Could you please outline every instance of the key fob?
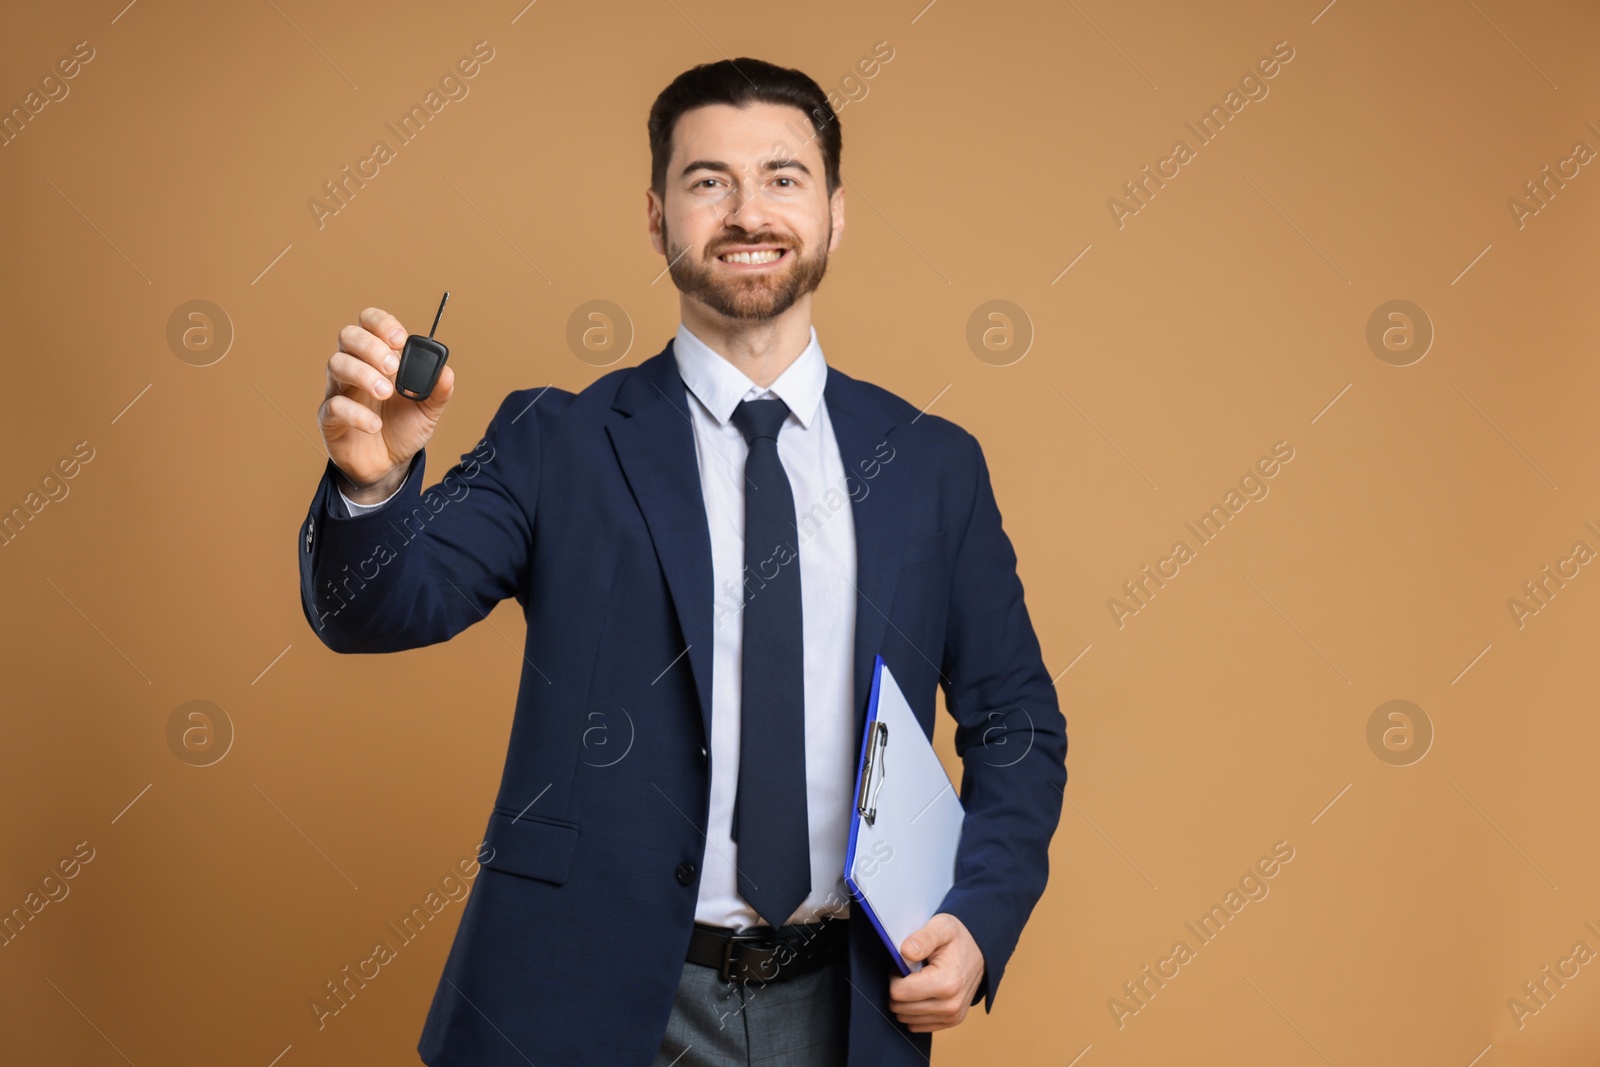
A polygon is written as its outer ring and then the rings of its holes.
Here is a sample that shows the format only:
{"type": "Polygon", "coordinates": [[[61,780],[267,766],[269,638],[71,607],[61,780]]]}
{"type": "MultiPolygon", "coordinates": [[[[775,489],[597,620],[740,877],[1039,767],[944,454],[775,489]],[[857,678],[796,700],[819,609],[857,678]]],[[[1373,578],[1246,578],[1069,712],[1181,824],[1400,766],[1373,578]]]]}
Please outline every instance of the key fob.
{"type": "Polygon", "coordinates": [[[401,354],[395,380],[396,393],[416,401],[427,400],[438,380],[449,354],[447,346],[435,339],[419,335],[409,335],[401,354]]]}

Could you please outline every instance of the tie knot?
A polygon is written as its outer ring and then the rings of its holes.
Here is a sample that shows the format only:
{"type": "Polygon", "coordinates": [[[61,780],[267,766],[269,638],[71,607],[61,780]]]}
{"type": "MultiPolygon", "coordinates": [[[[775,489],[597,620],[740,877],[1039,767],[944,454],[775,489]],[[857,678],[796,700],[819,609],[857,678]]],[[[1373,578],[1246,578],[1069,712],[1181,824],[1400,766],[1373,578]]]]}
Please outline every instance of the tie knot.
{"type": "Polygon", "coordinates": [[[732,414],[731,420],[740,430],[750,445],[760,438],[769,438],[775,440],[790,410],[785,402],[779,398],[741,401],[732,414]]]}

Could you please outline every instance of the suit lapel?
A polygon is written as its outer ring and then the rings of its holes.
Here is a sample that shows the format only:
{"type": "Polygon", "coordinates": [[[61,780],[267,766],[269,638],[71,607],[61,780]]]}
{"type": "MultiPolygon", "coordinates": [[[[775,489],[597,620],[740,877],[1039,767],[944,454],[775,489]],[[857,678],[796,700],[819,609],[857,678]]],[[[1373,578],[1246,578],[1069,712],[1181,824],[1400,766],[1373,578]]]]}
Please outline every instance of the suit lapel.
{"type": "Polygon", "coordinates": [[[896,521],[907,475],[904,467],[893,466],[899,447],[891,438],[896,419],[872,388],[829,366],[824,396],[845,471],[855,525],[857,565],[853,676],[854,737],[862,736],[874,662],[884,634],[898,576],[900,558],[905,538],[903,526],[896,521]]]}
{"type": "Polygon", "coordinates": [[[710,744],[712,678],[714,578],[708,522],[700,480],[688,394],[677,369],[671,340],[665,349],[624,376],[612,408],[627,418],[614,419],[606,426],[625,476],[646,521],[673,600],[675,611],[688,645],[687,656],[696,689],[706,745],[710,744]]]}
{"type": "MultiPolygon", "coordinates": [[[[646,521],[674,603],[676,615],[688,643],[686,657],[693,675],[706,742],[711,737],[714,576],[709,528],[699,476],[690,404],[669,340],[662,352],[638,365],[620,384],[612,408],[622,416],[606,426],[623,472],[646,521]]],[[[895,417],[870,387],[829,366],[823,395],[846,474],[856,534],[856,619],[853,654],[853,711],[856,737],[863,728],[874,659],[887,625],[904,537],[895,517],[906,474],[892,464],[898,453],[890,439],[895,417]]]]}

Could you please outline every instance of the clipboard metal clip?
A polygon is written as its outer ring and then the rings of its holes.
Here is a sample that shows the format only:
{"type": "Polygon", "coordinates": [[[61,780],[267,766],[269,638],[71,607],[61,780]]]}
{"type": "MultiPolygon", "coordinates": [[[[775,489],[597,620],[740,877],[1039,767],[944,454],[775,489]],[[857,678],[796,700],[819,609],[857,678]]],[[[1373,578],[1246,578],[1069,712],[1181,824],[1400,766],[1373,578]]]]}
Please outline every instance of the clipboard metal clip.
{"type": "Polygon", "coordinates": [[[884,751],[888,736],[887,725],[881,721],[874,721],[869,737],[861,781],[856,802],[857,813],[871,826],[875,820],[877,795],[882,786],[885,772],[884,751]]]}

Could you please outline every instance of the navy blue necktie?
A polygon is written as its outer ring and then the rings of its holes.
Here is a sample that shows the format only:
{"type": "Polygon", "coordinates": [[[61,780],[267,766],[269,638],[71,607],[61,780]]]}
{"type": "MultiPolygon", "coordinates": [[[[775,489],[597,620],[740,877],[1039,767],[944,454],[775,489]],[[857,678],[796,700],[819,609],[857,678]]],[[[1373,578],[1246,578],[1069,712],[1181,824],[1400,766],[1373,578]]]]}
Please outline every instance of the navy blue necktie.
{"type": "Polygon", "coordinates": [[[738,892],[770,926],[784,925],[811,889],[805,763],[802,605],[795,506],[791,487],[779,457],[776,439],[790,410],[781,399],[742,400],[731,417],[750,445],[745,467],[744,602],[743,610],[740,756],[732,835],[737,844],[736,864],[738,892]]]}

